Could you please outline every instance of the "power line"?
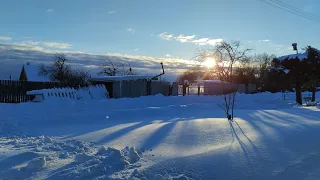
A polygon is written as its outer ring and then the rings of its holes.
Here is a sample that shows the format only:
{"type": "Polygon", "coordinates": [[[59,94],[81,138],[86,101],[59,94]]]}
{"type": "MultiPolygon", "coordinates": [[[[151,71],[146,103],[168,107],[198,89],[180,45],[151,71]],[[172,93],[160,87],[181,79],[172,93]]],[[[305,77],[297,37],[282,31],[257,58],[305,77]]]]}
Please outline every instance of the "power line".
{"type": "Polygon", "coordinates": [[[316,19],[303,14],[301,12],[294,10],[296,9],[291,10],[293,9],[288,9],[282,5],[283,6],[275,4],[274,4],[265,0],[259,0],[270,5],[286,11],[288,12],[304,18],[307,19],[318,22],[320,22],[320,19],[316,19]]]}
{"type": "Polygon", "coordinates": [[[312,21],[320,22],[320,18],[319,20],[305,15],[300,12],[299,14],[299,11],[288,9],[282,6],[278,6],[278,5],[272,3],[265,0],[260,0],[260,1],[275,7],[283,10],[295,15],[302,17],[306,19],[308,19],[312,21]]]}
{"type": "Polygon", "coordinates": [[[300,13],[304,15],[311,17],[309,18],[313,18],[319,20],[320,20],[320,17],[313,14],[307,12],[303,10],[293,6],[287,3],[283,2],[279,0],[269,0],[272,1],[284,7],[300,13]]]}

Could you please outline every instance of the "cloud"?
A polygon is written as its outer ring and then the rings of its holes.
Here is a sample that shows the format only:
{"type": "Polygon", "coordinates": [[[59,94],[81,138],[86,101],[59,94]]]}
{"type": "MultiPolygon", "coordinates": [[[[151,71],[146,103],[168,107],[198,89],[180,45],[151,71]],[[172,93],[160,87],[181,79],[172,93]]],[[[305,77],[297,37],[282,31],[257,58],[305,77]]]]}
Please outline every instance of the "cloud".
{"type": "Polygon", "coordinates": [[[201,39],[194,40],[193,43],[200,44],[200,45],[204,45],[209,39],[210,38],[199,38],[201,39]]]}
{"type": "Polygon", "coordinates": [[[0,36],[0,41],[11,41],[13,39],[11,37],[5,36],[0,36]]]}
{"type": "Polygon", "coordinates": [[[187,42],[188,42],[192,41],[195,37],[195,35],[185,36],[181,34],[182,35],[179,35],[178,37],[174,38],[182,43],[187,42]]]}
{"type": "Polygon", "coordinates": [[[64,54],[68,58],[68,62],[72,67],[77,68],[85,68],[83,69],[88,70],[91,75],[96,75],[99,70],[100,65],[104,63],[107,59],[117,62],[121,62],[125,64],[130,63],[134,71],[141,75],[154,75],[161,73],[161,69],[160,62],[163,62],[166,72],[165,78],[171,80],[175,80],[178,74],[190,68],[198,65],[196,61],[194,61],[168,57],[162,58],[146,56],[133,55],[119,54],[114,53],[102,54],[93,54],[77,52],[68,51],[59,49],[60,50],[45,49],[47,48],[41,47],[28,45],[0,44],[0,64],[2,65],[0,71],[0,79],[7,77],[11,73],[13,78],[18,79],[22,64],[29,62],[36,64],[45,63],[50,63],[53,61],[55,54],[64,54]]]}
{"type": "Polygon", "coordinates": [[[54,10],[52,9],[47,9],[46,11],[47,13],[54,12],[54,10]]]}
{"type": "Polygon", "coordinates": [[[28,41],[23,41],[20,43],[19,44],[23,45],[27,45],[36,46],[40,44],[42,42],[38,41],[26,40],[28,41]]]}
{"type": "Polygon", "coordinates": [[[173,57],[171,56],[173,55],[169,54],[164,55],[169,58],[169,57],[173,57]]]}
{"type": "Polygon", "coordinates": [[[115,14],[117,12],[115,11],[108,11],[109,14],[115,14]]]}
{"type": "Polygon", "coordinates": [[[258,42],[271,42],[271,40],[267,39],[263,39],[265,40],[258,40],[258,42]]]}
{"type": "Polygon", "coordinates": [[[73,46],[67,43],[52,42],[42,42],[41,44],[44,46],[52,48],[63,49],[68,49],[72,47],[73,46]]]}
{"type": "Polygon", "coordinates": [[[201,38],[193,41],[192,42],[198,45],[211,45],[213,46],[217,44],[218,43],[222,42],[224,40],[220,38],[216,39],[205,38],[201,38]]]}
{"type": "Polygon", "coordinates": [[[46,46],[47,48],[60,49],[68,49],[72,47],[73,46],[67,43],[51,42],[34,41],[32,40],[24,40],[26,41],[19,42],[15,42],[14,45],[18,45],[19,48],[26,49],[43,50],[46,46]]]}
{"type": "Polygon", "coordinates": [[[128,28],[127,31],[133,34],[135,33],[135,29],[131,28],[128,28]]]}
{"type": "Polygon", "coordinates": [[[218,39],[211,39],[206,42],[206,44],[210,45],[214,45],[213,46],[223,41],[224,40],[220,38],[218,39]]]}
{"type": "Polygon", "coordinates": [[[223,41],[224,40],[220,38],[216,39],[204,38],[195,39],[196,35],[185,35],[181,34],[178,36],[174,36],[174,35],[167,32],[164,32],[158,35],[162,39],[167,40],[171,40],[173,39],[182,43],[184,43],[188,42],[189,43],[193,43],[199,45],[216,45],[218,43],[223,41]]]}
{"type": "Polygon", "coordinates": [[[159,37],[166,40],[172,40],[174,36],[172,35],[174,34],[170,34],[166,32],[162,32],[164,33],[159,34],[159,37]]]}
{"type": "Polygon", "coordinates": [[[139,51],[140,49],[139,48],[135,48],[134,51],[139,51]]]}

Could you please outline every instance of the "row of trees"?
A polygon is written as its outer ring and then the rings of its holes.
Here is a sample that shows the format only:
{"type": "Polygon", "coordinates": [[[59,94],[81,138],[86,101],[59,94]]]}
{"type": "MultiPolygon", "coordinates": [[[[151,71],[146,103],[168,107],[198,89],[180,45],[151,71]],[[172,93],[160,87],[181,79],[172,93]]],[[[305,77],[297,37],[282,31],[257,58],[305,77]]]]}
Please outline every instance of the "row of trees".
{"type": "MultiPolygon", "coordinates": [[[[252,49],[245,49],[244,55],[237,61],[233,65],[232,81],[238,84],[250,84],[248,83],[262,84],[264,89],[260,90],[276,92],[278,90],[274,82],[276,78],[270,71],[271,65],[272,60],[277,56],[271,55],[264,53],[265,54],[247,55],[252,49]]],[[[178,77],[177,80],[179,83],[183,83],[184,80],[188,80],[190,82],[195,82],[199,79],[202,80],[219,79],[219,72],[226,70],[226,65],[222,65],[220,62],[220,65],[210,69],[203,67],[199,66],[188,70],[178,77]]],[[[203,50],[200,50],[198,55],[197,56],[200,61],[207,58],[206,56],[215,56],[215,60],[217,61],[217,56],[213,49],[207,49],[203,50]],[[199,55],[200,54],[206,54],[205,56],[199,55]],[[209,50],[211,53],[207,54],[209,50]]],[[[240,42],[234,42],[229,45],[232,46],[239,46],[240,49],[240,42]]]]}
{"type": "MultiPolygon", "coordinates": [[[[232,82],[239,84],[246,84],[253,83],[258,85],[258,91],[281,92],[279,91],[309,90],[314,92],[316,88],[320,84],[319,79],[319,59],[318,50],[310,46],[309,46],[304,49],[308,55],[307,60],[302,61],[298,58],[293,60],[288,58],[282,61],[278,61],[275,55],[264,54],[248,55],[249,49],[245,51],[246,56],[234,63],[232,77],[232,82]]],[[[221,79],[218,74],[227,69],[226,62],[224,65],[218,62],[216,63],[219,65],[212,68],[211,69],[199,66],[186,71],[177,78],[177,81],[182,85],[185,79],[192,83],[196,82],[196,80],[200,80],[221,79]]],[[[215,61],[219,61],[219,58],[224,58],[217,54],[216,50],[217,46],[211,49],[200,50],[196,56],[199,61],[202,61],[209,57],[215,57],[215,61]]],[[[226,43],[234,48],[241,45],[239,42],[226,43]]],[[[314,100],[315,92],[312,98],[314,100]]],[[[298,99],[302,99],[299,96],[298,99]]],[[[301,101],[297,102],[301,104],[301,101]]]]}
{"type": "Polygon", "coordinates": [[[298,54],[294,59],[289,57],[282,59],[274,59],[272,62],[272,71],[277,72],[286,80],[293,84],[296,92],[296,100],[298,104],[302,104],[302,97],[301,92],[303,89],[312,91],[312,101],[315,101],[315,95],[316,89],[320,84],[320,51],[310,46],[306,46],[308,47],[304,48],[305,52],[304,56],[300,58],[298,54]]]}
{"type": "MultiPolygon", "coordinates": [[[[279,92],[288,90],[293,91],[294,87],[296,94],[296,100],[298,104],[302,104],[302,98],[301,94],[302,88],[306,90],[312,90],[312,101],[315,100],[316,87],[320,85],[320,51],[310,46],[305,48],[307,58],[303,59],[303,60],[297,56],[294,60],[289,58],[278,60],[275,55],[261,54],[249,56],[250,49],[242,48],[239,41],[233,41],[231,42],[224,42],[217,44],[214,48],[203,49],[199,50],[196,59],[201,62],[202,62],[208,59],[215,59],[216,65],[213,69],[204,68],[199,66],[195,68],[188,70],[178,77],[177,81],[182,84],[187,80],[192,83],[199,79],[205,80],[210,79],[217,79],[223,82],[230,82],[236,84],[243,84],[254,83],[258,84],[261,91],[279,92]]],[[[226,113],[228,119],[233,119],[233,112],[236,95],[236,90],[232,92],[223,90],[225,92],[230,92],[223,95],[223,104],[222,106],[226,113]]]]}
{"type": "MultiPolygon", "coordinates": [[[[44,65],[45,64],[40,65],[39,71],[39,75],[44,76],[48,76],[52,81],[56,81],[60,82],[64,84],[73,85],[87,85],[89,77],[90,77],[89,72],[83,69],[73,69],[68,63],[68,59],[63,55],[56,55],[52,64],[52,65],[48,66],[44,65]]],[[[132,69],[130,64],[127,65],[118,61],[113,61],[109,59],[107,59],[104,64],[100,65],[100,70],[97,75],[106,76],[129,75],[133,75],[135,74],[132,69]]]]}

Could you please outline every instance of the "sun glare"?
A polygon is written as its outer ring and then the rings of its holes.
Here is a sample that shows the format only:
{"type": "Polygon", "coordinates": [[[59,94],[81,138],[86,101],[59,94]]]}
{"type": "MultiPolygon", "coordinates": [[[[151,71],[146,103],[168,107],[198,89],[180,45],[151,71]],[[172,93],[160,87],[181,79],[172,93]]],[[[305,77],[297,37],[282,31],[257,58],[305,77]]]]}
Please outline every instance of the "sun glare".
{"type": "Polygon", "coordinates": [[[203,63],[203,65],[207,67],[207,68],[211,68],[215,66],[216,64],[216,63],[215,59],[211,58],[207,58],[203,63]]]}

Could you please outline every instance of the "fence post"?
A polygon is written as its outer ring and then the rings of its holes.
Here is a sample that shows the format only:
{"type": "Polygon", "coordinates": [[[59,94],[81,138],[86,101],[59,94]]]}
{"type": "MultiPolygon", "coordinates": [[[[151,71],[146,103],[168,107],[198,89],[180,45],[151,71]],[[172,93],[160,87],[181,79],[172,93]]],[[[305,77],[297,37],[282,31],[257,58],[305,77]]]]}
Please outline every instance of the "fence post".
{"type": "Polygon", "coordinates": [[[198,84],[198,96],[200,96],[200,86],[198,84]]]}

